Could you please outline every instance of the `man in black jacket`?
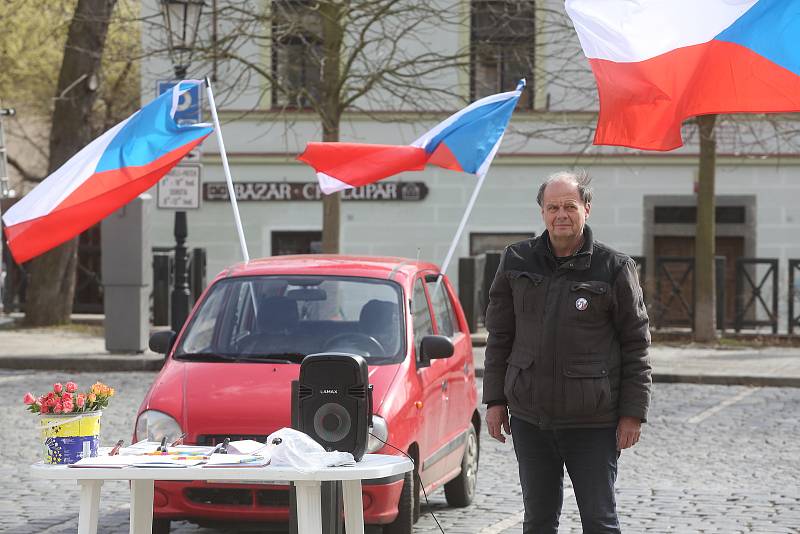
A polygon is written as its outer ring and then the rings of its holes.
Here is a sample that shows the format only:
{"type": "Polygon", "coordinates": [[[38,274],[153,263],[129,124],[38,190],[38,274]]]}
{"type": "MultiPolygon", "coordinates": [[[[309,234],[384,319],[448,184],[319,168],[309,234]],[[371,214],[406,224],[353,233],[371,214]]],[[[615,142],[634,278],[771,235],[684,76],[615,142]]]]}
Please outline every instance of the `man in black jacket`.
{"type": "Polygon", "coordinates": [[[486,419],[489,435],[505,443],[503,432],[513,435],[525,508],[523,534],[556,534],[563,500],[563,470],[566,465],[574,489],[585,534],[620,533],[614,494],[619,451],[637,444],[650,402],[651,372],[647,351],[650,343],[649,322],[633,260],[596,241],[586,223],[591,207],[590,179],[583,173],[559,172],[550,177],[541,185],[537,199],[547,229],[541,236],[507,246],[492,285],[485,323],[489,334],[486,348],[483,401],[488,405],[486,419]]]}

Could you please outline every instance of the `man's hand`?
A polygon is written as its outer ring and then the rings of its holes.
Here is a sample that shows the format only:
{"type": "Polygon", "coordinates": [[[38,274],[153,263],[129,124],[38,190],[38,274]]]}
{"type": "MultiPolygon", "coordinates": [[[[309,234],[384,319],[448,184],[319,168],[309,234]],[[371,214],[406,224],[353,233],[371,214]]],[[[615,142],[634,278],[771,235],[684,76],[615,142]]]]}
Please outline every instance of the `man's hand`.
{"type": "MultiPolygon", "coordinates": [[[[619,420],[617,430],[617,449],[620,450],[631,447],[638,442],[641,434],[641,422],[639,418],[627,416],[622,416],[619,420]]],[[[489,417],[487,412],[487,425],[489,417]]]]}
{"type": "Polygon", "coordinates": [[[507,407],[504,405],[495,405],[487,408],[486,418],[487,428],[490,436],[504,444],[506,440],[501,431],[501,426],[506,435],[510,435],[511,431],[509,423],[509,419],[507,407]]]}

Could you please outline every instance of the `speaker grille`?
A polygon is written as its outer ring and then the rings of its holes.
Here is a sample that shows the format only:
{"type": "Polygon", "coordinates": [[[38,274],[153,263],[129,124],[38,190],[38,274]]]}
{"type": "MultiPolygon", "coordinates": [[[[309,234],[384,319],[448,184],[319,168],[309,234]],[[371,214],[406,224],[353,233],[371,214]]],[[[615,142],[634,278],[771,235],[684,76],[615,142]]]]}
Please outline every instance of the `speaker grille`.
{"type": "Polygon", "coordinates": [[[350,386],[347,390],[348,396],[360,399],[364,399],[366,396],[366,389],[364,385],[356,385],[354,386],[350,386]]]}
{"type": "Polygon", "coordinates": [[[305,399],[310,397],[313,395],[313,391],[311,387],[304,384],[298,384],[298,395],[300,399],[305,399]]]}

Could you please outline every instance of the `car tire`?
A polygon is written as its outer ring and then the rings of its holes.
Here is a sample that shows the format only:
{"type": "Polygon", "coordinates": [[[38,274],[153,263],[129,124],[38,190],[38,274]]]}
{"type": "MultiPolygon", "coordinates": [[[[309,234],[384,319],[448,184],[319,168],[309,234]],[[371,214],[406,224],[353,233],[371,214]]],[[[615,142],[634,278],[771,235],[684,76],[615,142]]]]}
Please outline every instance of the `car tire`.
{"type": "Polygon", "coordinates": [[[156,519],[154,518],[152,522],[152,534],[169,534],[171,527],[171,521],[168,519],[156,519]]]}
{"type": "Polygon", "coordinates": [[[412,493],[413,501],[413,513],[412,517],[413,525],[417,523],[420,517],[421,513],[421,499],[420,495],[421,491],[421,481],[416,464],[414,470],[412,471],[413,479],[413,489],[412,493]]]}
{"type": "Polygon", "coordinates": [[[479,442],[476,430],[474,424],[470,424],[466,439],[466,444],[461,464],[461,472],[456,478],[445,484],[444,488],[447,504],[453,507],[465,507],[472,503],[475,494],[479,457],[479,442]]]}
{"type": "Polygon", "coordinates": [[[414,479],[413,471],[405,474],[403,482],[403,486],[398,505],[398,515],[394,521],[384,526],[383,531],[384,534],[412,534],[413,528],[414,502],[413,493],[414,479]]]}

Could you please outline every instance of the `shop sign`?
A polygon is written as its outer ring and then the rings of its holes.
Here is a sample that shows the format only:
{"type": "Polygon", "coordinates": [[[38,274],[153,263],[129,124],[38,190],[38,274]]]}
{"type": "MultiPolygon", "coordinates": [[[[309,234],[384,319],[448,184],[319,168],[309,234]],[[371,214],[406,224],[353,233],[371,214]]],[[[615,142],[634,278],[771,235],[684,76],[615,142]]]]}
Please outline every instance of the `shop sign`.
{"type": "Polygon", "coordinates": [[[200,187],[202,166],[198,164],[181,164],[174,167],[158,182],[157,193],[157,208],[162,209],[173,209],[177,210],[196,209],[200,208],[200,187]]]}
{"type": "MultiPolygon", "coordinates": [[[[322,195],[317,182],[239,182],[233,184],[237,201],[313,201],[321,199],[322,195]]],[[[427,185],[423,182],[379,182],[353,189],[349,189],[342,192],[342,198],[346,201],[421,201],[428,195],[427,185]]],[[[203,186],[203,199],[207,201],[227,201],[229,197],[226,182],[205,182],[203,186]]]]}

